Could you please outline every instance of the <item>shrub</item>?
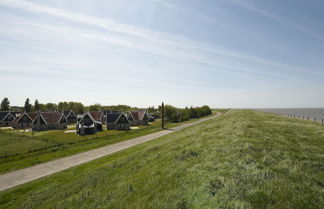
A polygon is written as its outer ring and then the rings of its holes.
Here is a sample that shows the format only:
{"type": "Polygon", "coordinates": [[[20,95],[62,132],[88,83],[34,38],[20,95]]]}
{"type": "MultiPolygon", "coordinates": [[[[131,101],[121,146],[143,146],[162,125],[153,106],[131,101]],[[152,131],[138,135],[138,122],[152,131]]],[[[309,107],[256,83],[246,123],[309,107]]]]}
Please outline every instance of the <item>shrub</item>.
{"type": "Polygon", "coordinates": [[[186,121],[190,119],[198,118],[206,116],[211,114],[212,112],[209,106],[206,105],[201,107],[192,107],[183,109],[177,108],[173,106],[169,105],[165,105],[165,116],[167,121],[172,122],[181,122],[186,121]]]}

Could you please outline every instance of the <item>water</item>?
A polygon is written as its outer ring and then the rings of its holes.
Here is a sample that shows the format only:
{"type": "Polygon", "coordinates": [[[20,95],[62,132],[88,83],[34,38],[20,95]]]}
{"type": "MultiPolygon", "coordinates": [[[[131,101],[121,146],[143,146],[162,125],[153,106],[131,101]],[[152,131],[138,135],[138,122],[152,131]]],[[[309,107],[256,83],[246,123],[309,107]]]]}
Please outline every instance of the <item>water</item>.
{"type": "Polygon", "coordinates": [[[315,117],[317,121],[322,122],[323,119],[324,121],[324,108],[287,108],[285,109],[255,109],[255,110],[263,112],[267,112],[277,114],[285,114],[285,115],[289,114],[290,117],[303,118],[303,116],[305,120],[307,120],[309,116],[309,120],[315,120],[315,117]]]}

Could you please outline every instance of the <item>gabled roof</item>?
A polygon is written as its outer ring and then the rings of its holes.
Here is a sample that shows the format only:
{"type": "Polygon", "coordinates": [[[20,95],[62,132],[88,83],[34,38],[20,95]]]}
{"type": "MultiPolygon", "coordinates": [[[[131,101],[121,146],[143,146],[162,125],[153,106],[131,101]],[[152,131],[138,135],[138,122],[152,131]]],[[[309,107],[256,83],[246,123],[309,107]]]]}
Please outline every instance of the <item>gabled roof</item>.
{"type": "Polygon", "coordinates": [[[61,113],[63,113],[65,117],[69,117],[67,116],[69,115],[71,111],[69,110],[65,110],[61,113]]]}
{"type": "Polygon", "coordinates": [[[118,113],[108,113],[110,114],[106,114],[106,122],[109,123],[115,123],[120,116],[122,114],[118,113]]]}
{"type": "Polygon", "coordinates": [[[148,113],[144,110],[139,110],[137,111],[131,111],[132,117],[133,115],[134,120],[143,120],[144,116],[148,113]]]}
{"type": "Polygon", "coordinates": [[[21,118],[19,117],[25,113],[23,112],[19,112],[15,114],[15,121],[19,120],[17,119],[19,118],[21,118]]]}
{"type": "Polygon", "coordinates": [[[112,113],[112,111],[110,110],[104,110],[102,111],[104,115],[106,115],[112,113]]]}
{"type": "Polygon", "coordinates": [[[77,117],[75,113],[71,110],[67,110],[63,111],[64,116],[67,118],[72,114],[73,115],[76,117],[77,117]]]}
{"type": "Polygon", "coordinates": [[[131,112],[130,112],[128,113],[127,114],[127,119],[130,121],[134,121],[135,120],[131,112]]]}
{"type": "Polygon", "coordinates": [[[122,113],[110,113],[112,114],[107,114],[106,116],[106,120],[107,124],[110,123],[114,123],[116,124],[122,116],[125,117],[125,118],[128,122],[129,124],[129,121],[126,115],[122,113]]]}
{"type": "Polygon", "coordinates": [[[9,112],[16,118],[18,116],[20,116],[22,112],[12,111],[9,112]]]}
{"type": "Polygon", "coordinates": [[[4,111],[0,111],[0,121],[2,121],[6,118],[9,113],[10,115],[10,112],[4,111]]]}
{"type": "Polygon", "coordinates": [[[44,120],[46,124],[58,124],[60,121],[62,117],[66,117],[61,113],[55,112],[41,112],[40,115],[44,120]]]}
{"type": "Polygon", "coordinates": [[[16,118],[15,122],[17,122],[21,120],[21,117],[22,119],[25,114],[31,121],[34,121],[35,117],[36,119],[37,113],[27,113],[26,112],[22,113],[18,118],[16,118]]]}
{"type": "Polygon", "coordinates": [[[103,113],[104,112],[98,111],[91,111],[90,114],[94,120],[98,121],[102,121],[103,113]]]}
{"type": "Polygon", "coordinates": [[[29,117],[33,120],[35,120],[36,116],[37,118],[37,113],[27,113],[29,117]]]}
{"type": "MultiPolygon", "coordinates": [[[[95,120],[89,112],[87,112],[83,114],[81,119],[78,123],[78,124],[82,124],[81,123],[86,115],[88,115],[93,122],[99,124],[97,123],[102,124],[101,121],[99,121],[95,120]]],[[[78,113],[78,118],[80,116],[78,113]]]]}

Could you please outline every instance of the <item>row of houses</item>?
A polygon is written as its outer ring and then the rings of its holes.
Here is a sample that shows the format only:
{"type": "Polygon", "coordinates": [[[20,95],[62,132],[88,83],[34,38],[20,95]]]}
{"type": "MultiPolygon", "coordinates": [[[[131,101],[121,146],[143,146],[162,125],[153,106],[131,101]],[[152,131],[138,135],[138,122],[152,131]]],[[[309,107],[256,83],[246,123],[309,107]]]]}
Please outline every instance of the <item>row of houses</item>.
{"type": "Polygon", "coordinates": [[[147,111],[142,110],[138,111],[131,111],[125,114],[121,112],[115,111],[98,111],[88,112],[77,116],[77,122],[78,120],[77,129],[77,134],[84,135],[93,134],[99,131],[102,131],[102,126],[104,123],[107,127],[107,130],[130,130],[130,126],[148,125],[150,120],[152,120],[147,111]]]}
{"type": "Polygon", "coordinates": [[[54,112],[40,112],[30,113],[22,112],[24,113],[14,112],[0,112],[0,126],[10,126],[14,128],[21,129],[25,129],[30,128],[36,131],[51,130],[58,130],[67,128],[67,124],[73,124],[77,123],[77,133],[81,135],[93,134],[99,131],[103,130],[103,125],[105,124],[108,130],[129,130],[130,126],[147,125],[152,118],[145,110],[133,111],[126,113],[127,114],[117,111],[104,110],[106,111],[93,111],[87,112],[83,114],[76,114],[72,111],[54,112]]]}
{"type": "Polygon", "coordinates": [[[26,129],[31,128],[36,131],[49,130],[56,129],[58,130],[67,128],[67,120],[63,113],[55,112],[45,112],[29,113],[23,112],[25,113],[11,112],[0,112],[0,126],[5,127],[12,127],[18,129],[26,129]]]}

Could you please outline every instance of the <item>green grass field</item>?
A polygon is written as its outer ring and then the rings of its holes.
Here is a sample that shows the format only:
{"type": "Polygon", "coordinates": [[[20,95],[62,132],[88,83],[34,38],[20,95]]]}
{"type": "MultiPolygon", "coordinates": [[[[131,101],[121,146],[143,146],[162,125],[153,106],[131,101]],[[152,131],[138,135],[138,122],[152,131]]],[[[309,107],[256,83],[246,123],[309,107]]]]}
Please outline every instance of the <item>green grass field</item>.
{"type": "Polygon", "coordinates": [[[117,153],[33,182],[0,193],[0,208],[117,208],[123,209],[144,208],[176,208],[180,209],[193,208],[294,208],[323,208],[324,202],[324,128],[321,124],[281,117],[273,115],[245,110],[231,112],[219,118],[171,134],[152,141],[117,153]]]}
{"type": "MultiPolygon", "coordinates": [[[[123,131],[111,130],[100,132],[94,135],[84,136],[80,136],[74,133],[63,133],[67,130],[75,130],[75,126],[70,126],[65,130],[55,130],[36,132],[21,132],[21,130],[0,130],[0,173],[4,173],[26,167],[75,154],[107,145],[119,142],[136,137],[145,135],[162,130],[161,129],[161,121],[158,120],[149,126],[139,126],[138,129],[127,131],[123,131]]],[[[169,128],[174,127],[181,124],[194,121],[199,119],[197,119],[179,123],[167,123],[165,127],[169,128]]]]}
{"type": "Polygon", "coordinates": [[[225,108],[221,108],[223,109],[213,109],[214,113],[215,112],[225,113],[231,109],[225,108]]]}

